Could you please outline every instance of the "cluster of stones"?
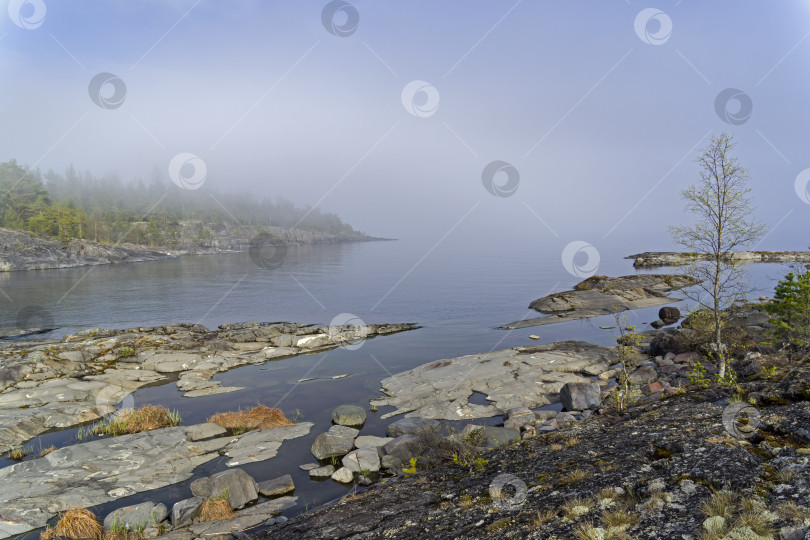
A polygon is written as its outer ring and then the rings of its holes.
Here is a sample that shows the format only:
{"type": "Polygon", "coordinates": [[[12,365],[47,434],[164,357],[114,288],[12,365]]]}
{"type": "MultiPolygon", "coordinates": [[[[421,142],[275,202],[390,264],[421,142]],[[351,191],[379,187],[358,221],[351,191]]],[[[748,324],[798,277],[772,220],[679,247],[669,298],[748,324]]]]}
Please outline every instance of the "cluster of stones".
{"type": "Polygon", "coordinates": [[[117,509],[106,516],[103,523],[106,530],[123,529],[143,531],[144,538],[152,538],[163,535],[174,540],[191,540],[195,538],[215,538],[222,540],[236,536],[242,531],[261,525],[266,526],[286,521],[285,517],[279,515],[282,511],[295,505],[298,498],[288,495],[294,491],[294,483],[289,475],[258,483],[242,469],[231,469],[191,482],[190,489],[193,497],[176,502],[170,510],[162,503],[146,502],[117,509]],[[222,498],[228,501],[230,508],[236,511],[234,517],[220,521],[200,521],[202,507],[207,498],[222,498]],[[257,503],[261,495],[271,500],[257,503]]]}
{"type": "Polygon", "coordinates": [[[333,424],[328,431],[318,435],[312,445],[311,453],[321,463],[309,463],[301,465],[301,469],[309,472],[310,478],[315,479],[331,478],[335,481],[344,484],[351,484],[357,475],[358,483],[367,485],[373,482],[374,478],[381,471],[381,457],[379,449],[394,439],[387,437],[363,436],[358,435],[366,420],[366,413],[363,408],[352,405],[342,405],[333,410],[331,417],[333,424]],[[336,463],[339,458],[341,466],[337,467],[328,460],[336,463]]]}
{"type": "MultiPolygon", "coordinates": [[[[93,506],[189,480],[198,467],[224,455],[227,467],[270,459],[276,456],[283,441],[308,435],[313,423],[303,422],[298,424],[252,431],[231,437],[222,426],[210,423],[160,429],[134,434],[95,440],[58,449],[38,459],[28,460],[0,469],[0,537],[17,535],[45,525],[48,520],[71,508],[93,506]]],[[[208,496],[198,490],[194,487],[191,492],[196,496],[208,496]]]]}

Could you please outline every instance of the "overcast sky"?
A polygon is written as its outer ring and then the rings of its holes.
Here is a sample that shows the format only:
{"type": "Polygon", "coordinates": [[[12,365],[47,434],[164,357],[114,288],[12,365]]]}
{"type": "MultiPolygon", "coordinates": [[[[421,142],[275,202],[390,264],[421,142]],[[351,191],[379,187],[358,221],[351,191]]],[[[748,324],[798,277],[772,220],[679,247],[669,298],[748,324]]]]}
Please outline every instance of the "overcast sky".
{"type": "Polygon", "coordinates": [[[696,150],[725,129],[737,139],[737,156],[749,170],[758,217],[773,228],[761,249],[806,249],[810,243],[810,199],[801,172],[810,167],[810,1],[510,1],[211,1],[5,1],[0,16],[0,159],[61,172],[70,164],[95,174],[148,179],[156,165],[170,181],[169,164],[181,152],[200,157],[181,169],[184,178],[193,177],[194,165],[205,164],[204,187],[280,196],[336,213],[357,228],[381,236],[438,240],[447,234],[486,241],[525,241],[561,246],[576,240],[633,251],[671,248],[666,226],[686,221],[678,192],[697,179],[696,150]],[[495,186],[485,190],[482,173],[496,170],[495,186]]]}

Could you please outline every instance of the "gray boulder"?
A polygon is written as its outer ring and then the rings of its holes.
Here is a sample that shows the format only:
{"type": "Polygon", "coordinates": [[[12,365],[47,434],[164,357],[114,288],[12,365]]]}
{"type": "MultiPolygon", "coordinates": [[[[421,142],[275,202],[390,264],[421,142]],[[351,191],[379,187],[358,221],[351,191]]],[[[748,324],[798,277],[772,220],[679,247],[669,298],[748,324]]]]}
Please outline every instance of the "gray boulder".
{"type": "Polygon", "coordinates": [[[479,440],[477,446],[480,448],[485,448],[490,449],[498,447],[520,439],[520,433],[519,429],[513,429],[500,427],[471,425],[465,427],[460,433],[462,438],[465,438],[475,431],[480,431],[479,440]]]}
{"type": "Polygon", "coordinates": [[[629,381],[633,384],[638,385],[643,385],[658,381],[658,374],[654,368],[650,366],[645,366],[637,369],[628,376],[629,381]]]}
{"type": "Polygon", "coordinates": [[[418,433],[418,432],[426,430],[438,425],[438,420],[416,417],[406,417],[395,422],[389,425],[386,430],[387,437],[398,437],[402,435],[418,433]]]}
{"type": "Polygon", "coordinates": [[[316,459],[320,460],[344,456],[354,448],[354,441],[360,431],[347,427],[346,426],[334,426],[328,431],[317,436],[311,448],[311,453],[316,459]]]}
{"type": "Polygon", "coordinates": [[[384,458],[388,456],[392,456],[398,459],[400,463],[407,464],[411,458],[418,457],[425,450],[426,446],[419,435],[413,434],[406,434],[397,437],[393,440],[385,444],[382,448],[385,455],[384,458]]]}
{"type": "Polygon", "coordinates": [[[173,528],[183,527],[192,523],[194,519],[199,517],[202,505],[205,500],[204,497],[195,497],[179,501],[173,505],[171,515],[171,520],[173,528]]]}
{"type": "Polygon", "coordinates": [[[378,472],[380,468],[380,461],[378,452],[376,448],[361,448],[351,452],[342,458],[342,465],[355,473],[362,471],[371,472],[378,472]]]}
{"type": "Polygon", "coordinates": [[[359,406],[351,405],[341,405],[334,409],[331,416],[332,420],[335,424],[347,426],[359,426],[363,425],[366,419],[366,411],[359,406]]]}
{"type": "Polygon", "coordinates": [[[147,502],[139,504],[120,508],[107,515],[104,520],[104,525],[105,529],[111,529],[115,526],[124,527],[128,529],[141,529],[151,525],[161,523],[168,515],[168,508],[163,504],[156,504],[152,502],[147,502]]]}
{"type": "Polygon", "coordinates": [[[402,461],[397,457],[393,455],[384,455],[381,460],[381,467],[385,469],[398,469],[404,465],[402,461]]]}
{"type": "Polygon", "coordinates": [[[258,491],[260,495],[267,497],[277,497],[294,491],[295,487],[291,475],[288,474],[271,480],[264,481],[258,484],[258,491]]]}
{"type": "Polygon", "coordinates": [[[233,510],[258,499],[258,486],[254,479],[242,469],[232,469],[217,473],[207,478],[198,479],[191,483],[192,494],[197,497],[218,497],[227,492],[229,504],[233,510]]]}
{"type": "Polygon", "coordinates": [[[350,483],[354,480],[354,475],[352,471],[346,467],[342,467],[334,472],[331,477],[334,480],[340,483],[350,483]]]}
{"type": "Polygon", "coordinates": [[[565,384],[560,391],[560,400],[564,410],[570,411],[575,410],[594,409],[599,408],[601,404],[600,388],[597,382],[574,382],[565,384]]]}
{"type": "Polygon", "coordinates": [[[678,307],[667,306],[660,308],[658,315],[660,319],[668,324],[672,324],[672,322],[676,322],[680,317],[680,312],[678,307]]]}
{"type": "Polygon", "coordinates": [[[356,448],[373,447],[375,448],[384,446],[387,443],[394,439],[390,437],[362,436],[358,436],[354,443],[356,448]]]}

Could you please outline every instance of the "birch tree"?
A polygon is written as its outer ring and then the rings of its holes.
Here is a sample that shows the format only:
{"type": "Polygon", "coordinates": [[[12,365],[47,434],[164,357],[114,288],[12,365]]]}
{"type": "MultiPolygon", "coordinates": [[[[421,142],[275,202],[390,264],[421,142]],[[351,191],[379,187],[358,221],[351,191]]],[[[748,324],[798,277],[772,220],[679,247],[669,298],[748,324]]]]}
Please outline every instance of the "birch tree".
{"type": "Polygon", "coordinates": [[[731,262],[732,251],[744,249],[763,237],[765,229],[764,225],[751,218],[754,208],[749,194],[751,190],[748,186],[749,175],[732,154],[735,144],[732,137],[724,133],[714,136],[698,158],[700,181],[681,192],[681,197],[686,201],[688,212],[695,217],[695,224],[688,226],[671,227],[670,231],[674,240],[689,252],[698,255],[697,259],[686,269],[686,273],[698,279],[699,284],[685,294],[711,313],[713,325],[713,342],[711,347],[719,366],[719,379],[725,379],[727,362],[724,345],[722,341],[723,313],[736,302],[744,300],[751,290],[743,270],[731,262]]]}

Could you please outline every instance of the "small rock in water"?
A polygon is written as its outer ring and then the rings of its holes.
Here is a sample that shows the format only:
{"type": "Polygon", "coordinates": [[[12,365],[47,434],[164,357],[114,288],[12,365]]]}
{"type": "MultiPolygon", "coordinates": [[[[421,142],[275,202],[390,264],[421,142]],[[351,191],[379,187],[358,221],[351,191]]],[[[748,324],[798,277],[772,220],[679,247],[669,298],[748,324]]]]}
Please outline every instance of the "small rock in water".
{"type": "Polygon", "coordinates": [[[294,491],[295,487],[291,476],[289,474],[270,480],[262,482],[258,484],[258,490],[259,494],[268,497],[277,497],[294,491]]]}
{"type": "Polygon", "coordinates": [[[332,479],[340,483],[351,483],[354,477],[354,473],[346,467],[342,467],[334,472],[331,476],[332,479]]]}
{"type": "Polygon", "coordinates": [[[536,340],[540,340],[541,338],[540,336],[536,335],[532,334],[534,335],[528,335],[529,339],[536,340]]]}
{"type": "Polygon", "coordinates": [[[299,466],[300,470],[308,471],[319,468],[320,466],[319,464],[313,463],[307,463],[299,466]]]}
{"type": "Polygon", "coordinates": [[[334,465],[325,465],[327,466],[320,467],[309,471],[310,478],[327,478],[331,476],[335,471],[334,465]]]}
{"type": "Polygon", "coordinates": [[[363,425],[366,419],[366,413],[364,409],[358,406],[352,405],[340,405],[332,411],[331,418],[335,424],[346,426],[359,426],[363,425]]]}

